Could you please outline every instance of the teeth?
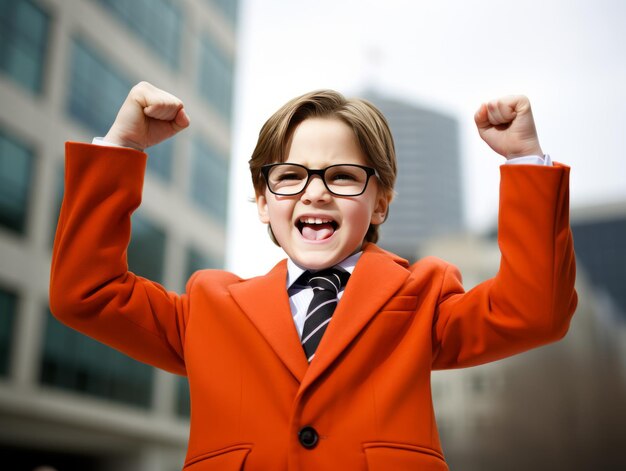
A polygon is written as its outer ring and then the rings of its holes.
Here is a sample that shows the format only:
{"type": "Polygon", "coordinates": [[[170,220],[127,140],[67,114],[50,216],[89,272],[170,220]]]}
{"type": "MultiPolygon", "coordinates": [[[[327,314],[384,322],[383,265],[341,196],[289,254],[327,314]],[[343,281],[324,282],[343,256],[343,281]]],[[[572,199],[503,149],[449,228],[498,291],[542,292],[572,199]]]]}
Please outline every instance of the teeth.
{"type": "Polygon", "coordinates": [[[303,217],[301,218],[300,219],[300,223],[307,224],[323,224],[332,222],[332,220],[331,219],[315,217],[303,217]]]}

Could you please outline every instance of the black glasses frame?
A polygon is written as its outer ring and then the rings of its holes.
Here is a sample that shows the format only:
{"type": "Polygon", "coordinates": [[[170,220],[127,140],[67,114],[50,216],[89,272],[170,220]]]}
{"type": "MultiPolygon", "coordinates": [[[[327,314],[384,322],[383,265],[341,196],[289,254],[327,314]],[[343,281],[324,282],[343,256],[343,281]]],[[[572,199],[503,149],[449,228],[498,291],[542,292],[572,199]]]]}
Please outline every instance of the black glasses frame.
{"type": "Polygon", "coordinates": [[[295,196],[305,191],[310,181],[312,175],[316,175],[320,177],[324,185],[329,192],[336,196],[344,196],[348,197],[359,196],[365,192],[369,183],[370,177],[375,176],[378,178],[378,173],[374,168],[355,164],[336,164],[320,169],[310,169],[306,166],[294,163],[280,162],[281,163],[268,164],[261,166],[261,172],[271,193],[281,196],[295,196]],[[332,191],[329,187],[326,181],[325,176],[326,171],[335,167],[341,167],[347,166],[361,168],[366,172],[366,178],[364,186],[360,193],[350,194],[340,194],[332,191]],[[295,193],[287,193],[274,191],[270,186],[269,181],[269,173],[273,167],[286,165],[303,168],[307,173],[307,179],[302,189],[295,193]]]}

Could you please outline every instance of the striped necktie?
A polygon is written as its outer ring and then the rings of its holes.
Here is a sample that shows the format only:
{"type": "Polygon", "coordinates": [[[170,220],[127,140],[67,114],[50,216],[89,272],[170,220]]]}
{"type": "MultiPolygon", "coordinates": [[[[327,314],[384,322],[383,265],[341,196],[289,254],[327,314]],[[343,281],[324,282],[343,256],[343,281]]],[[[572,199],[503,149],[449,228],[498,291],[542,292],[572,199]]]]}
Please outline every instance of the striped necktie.
{"type": "Polygon", "coordinates": [[[347,282],[350,275],[347,271],[331,268],[313,273],[306,271],[301,278],[302,282],[313,289],[313,297],[308,307],[302,334],[302,342],[305,353],[309,363],[314,356],[316,350],[327,327],[338,302],[338,295],[342,288],[347,282]]]}

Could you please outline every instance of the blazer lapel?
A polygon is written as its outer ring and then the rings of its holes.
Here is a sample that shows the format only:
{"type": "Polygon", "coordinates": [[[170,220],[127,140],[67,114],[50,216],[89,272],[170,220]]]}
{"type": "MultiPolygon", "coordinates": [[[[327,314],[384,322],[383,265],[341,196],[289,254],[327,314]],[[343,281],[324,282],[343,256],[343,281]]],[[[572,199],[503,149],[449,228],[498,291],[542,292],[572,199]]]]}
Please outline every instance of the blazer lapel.
{"type": "Polygon", "coordinates": [[[367,244],[361,257],[358,262],[330,323],[320,343],[315,356],[307,370],[300,388],[301,392],[326,370],[349,345],[394,293],[398,291],[409,275],[407,261],[381,249],[372,244],[367,244]]]}
{"type": "Polygon", "coordinates": [[[298,381],[302,381],[308,365],[291,313],[286,287],[287,273],[287,265],[285,259],[272,269],[267,275],[255,278],[230,286],[229,290],[236,302],[250,319],[278,356],[298,381]]]}

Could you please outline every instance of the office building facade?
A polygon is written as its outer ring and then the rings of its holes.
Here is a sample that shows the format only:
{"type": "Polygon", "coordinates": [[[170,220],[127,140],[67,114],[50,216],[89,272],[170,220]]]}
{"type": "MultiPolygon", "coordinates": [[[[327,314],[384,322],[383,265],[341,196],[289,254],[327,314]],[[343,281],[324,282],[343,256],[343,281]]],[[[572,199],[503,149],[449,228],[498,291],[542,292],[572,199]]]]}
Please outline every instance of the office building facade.
{"type": "Polygon", "coordinates": [[[144,79],[182,98],[194,125],[179,136],[148,150],[149,157],[142,205],[132,218],[132,238],[128,253],[130,270],[180,292],[191,273],[200,268],[222,267],[225,252],[227,200],[238,2],[229,0],[5,0],[0,9],[0,457],[18,463],[17,471],[47,464],[61,470],[174,470],[182,468],[188,432],[189,402],[187,380],[145,366],[58,323],[48,312],[48,286],[52,243],[63,192],[64,141],[88,142],[106,133],[131,86],[144,79]]]}

